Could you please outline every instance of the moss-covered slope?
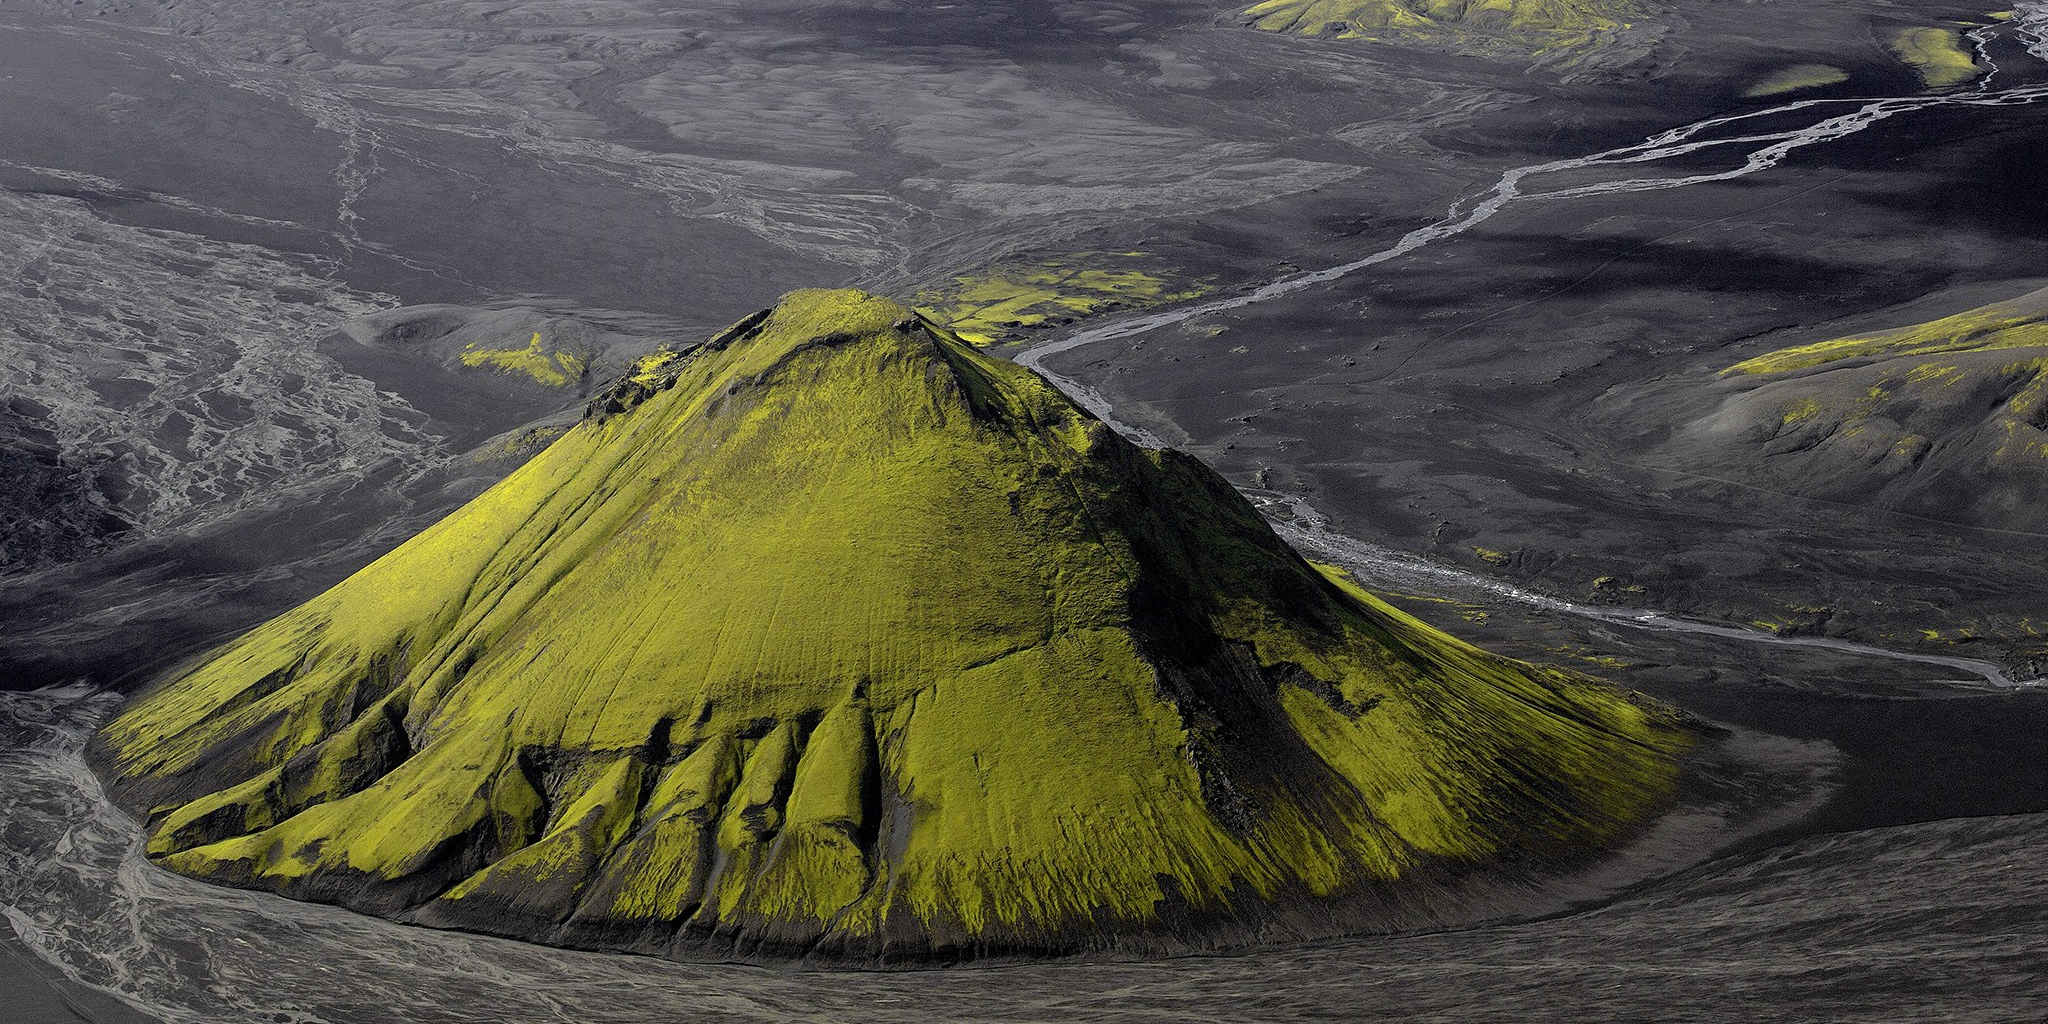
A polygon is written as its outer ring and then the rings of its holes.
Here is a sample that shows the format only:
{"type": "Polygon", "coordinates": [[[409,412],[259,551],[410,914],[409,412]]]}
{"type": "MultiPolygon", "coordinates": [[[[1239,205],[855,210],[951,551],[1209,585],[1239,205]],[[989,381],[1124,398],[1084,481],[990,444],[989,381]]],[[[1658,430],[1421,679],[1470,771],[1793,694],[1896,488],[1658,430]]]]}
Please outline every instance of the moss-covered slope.
{"type": "Polygon", "coordinates": [[[924,291],[911,300],[915,308],[968,342],[982,346],[1018,341],[1030,333],[1118,309],[1138,309],[1189,300],[1208,293],[1211,281],[1194,279],[1145,252],[1121,252],[1085,252],[1033,261],[1001,264],[974,274],[962,275],[924,291]]]}
{"type": "Polygon", "coordinates": [[[1669,800],[1683,732],[1597,684],[1486,654],[1429,628],[1299,559],[1225,482],[1187,456],[1136,449],[1027,370],[985,356],[897,304],[851,292],[802,292],[689,353],[650,362],[595,403],[587,420],[485,495],[323,595],[228,644],[128,708],[99,738],[122,798],[150,812],[149,854],[174,871],[426,921],[578,944],[722,955],[814,951],[866,959],[1112,946],[1157,950],[1415,921],[1445,884],[1484,866],[1519,877],[1611,841],[1669,800]]]}
{"type": "Polygon", "coordinates": [[[1784,348],[1754,357],[1723,370],[1718,407],[1675,434],[1670,446],[1682,461],[1739,481],[1817,498],[1878,506],[1983,526],[2031,530],[2048,495],[2048,288],[1926,322],[1784,348]]]}
{"type": "Polygon", "coordinates": [[[1638,0],[1264,0],[1243,11],[1245,24],[1266,31],[1335,38],[1434,43],[1471,51],[1504,54],[1534,54],[1588,46],[1626,27],[1640,13],[1638,0]]]}

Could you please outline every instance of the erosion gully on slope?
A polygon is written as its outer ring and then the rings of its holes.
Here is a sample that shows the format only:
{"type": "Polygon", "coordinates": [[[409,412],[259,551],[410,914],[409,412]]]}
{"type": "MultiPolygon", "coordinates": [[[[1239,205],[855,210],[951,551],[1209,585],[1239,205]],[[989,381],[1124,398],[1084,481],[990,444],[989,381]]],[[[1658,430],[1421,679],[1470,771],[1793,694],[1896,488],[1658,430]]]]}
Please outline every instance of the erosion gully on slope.
{"type": "MultiPolygon", "coordinates": [[[[2027,56],[2048,63],[2048,2],[2018,3],[2010,24],[1979,29],[1969,35],[1987,73],[1971,91],[1919,96],[1800,100],[1753,111],[1704,119],[1652,135],[1639,142],[1584,156],[1516,167],[1503,172],[1491,188],[1455,202],[1442,219],[1407,233],[1390,246],[1350,262],[1284,276],[1240,294],[1113,321],[1034,345],[1017,354],[1015,360],[1045,376],[1095,415],[1138,444],[1156,448],[1168,445],[1152,431],[1120,419],[1101,390],[1047,367],[1050,358],[1097,343],[1141,335],[1264,302],[1352,275],[1470,231],[1513,204],[1663,190],[1726,181],[1774,168],[1798,149],[1850,137],[1897,115],[1933,108],[2021,106],[2048,99],[2048,84],[1992,89],[2001,68],[1989,54],[2006,29],[2027,56]],[[1529,180],[1583,169],[1651,164],[1726,146],[1749,147],[1740,165],[1725,170],[1668,177],[1626,177],[1548,190],[1524,187],[1529,180]],[[1828,115],[1803,126],[1726,136],[1712,134],[1725,127],[1807,112],[1828,115]]],[[[2013,680],[2000,664],[1985,660],[1904,652],[1827,637],[1787,636],[1693,620],[1651,610],[1588,606],[1524,590],[1487,577],[1343,535],[1299,496],[1245,489],[1292,544],[1357,571],[1368,585],[1422,585],[1428,593],[1451,586],[1538,608],[1635,628],[1680,632],[1767,645],[1819,648],[1860,656],[1949,668],[1977,677],[1963,684],[2008,689],[2039,686],[2044,679],[2013,680]]]]}

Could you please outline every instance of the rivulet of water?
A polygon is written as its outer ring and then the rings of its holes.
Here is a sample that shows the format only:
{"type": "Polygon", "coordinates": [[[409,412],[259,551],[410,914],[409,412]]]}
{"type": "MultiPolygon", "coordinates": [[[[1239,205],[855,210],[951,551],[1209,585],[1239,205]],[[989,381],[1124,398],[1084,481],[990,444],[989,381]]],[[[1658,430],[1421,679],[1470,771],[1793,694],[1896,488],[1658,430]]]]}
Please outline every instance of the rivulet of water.
{"type": "MultiPolygon", "coordinates": [[[[1457,200],[1443,218],[1404,235],[1388,247],[1335,266],[1288,275],[1239,294],[1110,321],[1031,346],[1014,358],[1060,387],[1093,414],[1139,445],[1166,447],[1152,431],[1120,419],[1114,406],[1100,390],[1045,366],[1052,357],[1101,342],[1140,335],[1260,303],[1353,275],[1470,231],[1515,204],[1675,189],[1732,180],[1774,168],[1796,150],[1853,136],[1898,115],[1934,108],[2024,106],[2048,98],[2048,84],[1993,88],[2001,69],[1991,58],[1991,45],[2008,32],[2034,60],[2048,61],[2048,3],[2019,4],[2008,24],[1977,29],[1968,36],[1988,71],[1973,90],[1952,93],[1855,99],[1808,99],[1699,120],[1653,134],[1641,141],[1592,154],[1510,168],[1483,192],[1457,200]],[[1721,170],[1666,176],[1627,176],[1546,189],[1542,179],[1590,169],[1638,167],[1719,149],[1737,150],[1739,162],[1721,170]],[[1729,135],[1720,130],[1803,114],[1813,115],[1806,123],[1729,135]]],[[[1791,637],[1691,620],[1651,610],[1586,606],[1517,588],[1480,575],[1346,536],[1298,496],[1247,492],[1273,517],[1276,529],[1292,543],[1362,574],[1370,585],[1444,587],[1479,591],[1498,599],[1635,628],[1688,633],[1761,644],[1829,649],[1854,655],[1956,669],[1971,677],[1970,684],[2009,688],[2037,686],[2042,679],[2014,680],[1996,662],[1903,652],[1824,637],[1791,637]]]]}
{"type": "MultiPolygon", "coordinates": [[[[1044,363],[1054,356],[1105,341],[1140,335],[1219,313],[1244,308],[1350,276],[1468,232],[1515,204],[1675,189],[1736,179],[1771,169],[1798,149],[1846,138],[1901,114],[1937,108],[2021,106],[2048,98],[2048,84],[1992,89],[1998,66],[1975,89],[1963,92],[1856,99],[1805,99],[1740,113],[1707,118],[1658,132],[1638,142],[1587,155],[1509,168],[1485,191],[1457,200],[1441,219],[1403,235],[1390,246],[1334,266],[1286,275],[1243,293],[1111,321],[1029,347],[1015,360],[1046,377],[1099,417],[1138,443],[1161,448],[1165,444],[1149,431],[1117,419],[1110,403],[1094,388],[1048,369],[1044,363]],[[1741,150],[1738,164],[1718,171],[1659,177],[1626,177],[1547,189],[1541,187],[1542,178],[1599,168],[1628,168],[1725,148],[1741,150]],[[1734,135],[1717,134],[1729,126],[1769,122],[1808,112],[1816,117],[1807,123],[1734,135]]],[[[2048,3],[2019,4],[2006,28],[2035,60],[2048,61],[2048,3]]],[[[1980,52],[1987,52],[2002,30],[1994,25],[1972,35],[1980,52]]]]}

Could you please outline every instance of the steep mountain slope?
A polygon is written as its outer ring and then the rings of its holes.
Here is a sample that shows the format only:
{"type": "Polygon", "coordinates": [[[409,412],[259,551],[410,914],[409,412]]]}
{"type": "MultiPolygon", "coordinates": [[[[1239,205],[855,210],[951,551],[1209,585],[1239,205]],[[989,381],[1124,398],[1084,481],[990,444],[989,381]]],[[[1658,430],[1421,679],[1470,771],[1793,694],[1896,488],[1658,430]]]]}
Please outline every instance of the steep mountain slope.
{"type": "Polygon", "coordinates": [[[1785,348],[1741,362],[1722,373],[1725,395],[1715,410],[1678,431],[1669,448],[1687,463],[1756,484],[1817,498],[1865,503],[1976,525],[2024,530],[2037,525],[2041,500],[2048,499],[2048,288],[1919,324],[1785,348]]]}
{"type": "Polygon", "coordinates": [[[1301,560],[1225,482],[1190,457],[1135,448],[1027,370],[988,357],[897,304],[851,292],[799,292],[694,350],[649,360],[595,403],[583,423],[488,493],[324,594],[215,651],[127,709],[99,738],[120,798],[150,814],[149,854],[174,871],[423,921],[574,944],[721,956],[811,952],[869,960],[1108,947],[1156,951],[1427,921],[1434,900],[1477,868],[1514,883],[1613,841],[1670,800],[1685,730],[1592,682],[1493,656],[1440,634],[1301,560]]]}

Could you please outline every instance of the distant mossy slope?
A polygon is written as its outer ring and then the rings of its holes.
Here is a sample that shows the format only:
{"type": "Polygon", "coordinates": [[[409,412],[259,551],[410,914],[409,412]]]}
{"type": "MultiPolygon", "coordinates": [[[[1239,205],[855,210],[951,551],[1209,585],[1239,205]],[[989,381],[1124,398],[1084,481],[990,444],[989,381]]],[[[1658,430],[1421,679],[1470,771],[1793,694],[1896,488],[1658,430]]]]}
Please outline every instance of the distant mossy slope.
{"type": "Polygon", "coordinates": [[[910,301],[917,310],[969,342],[982,347],[1021,340],[1031,332],[1069,323],[1077,319],[1121,309],[1139,309],[1197,298],[1211,290],[1210,281],[1189,279],[1145,252],[1091,252],[995,266],[978,273],[959,276],[918,294],[910,301]]]}
{"type": "Polygon", "coordinates": [[[473,343],[460,354],[460,362],[467,367],[489,366],[506,373],[523,374],[537,383],[550,387],[565,387],[580,381],[588,367],[588,356],[572,351],[564,350],[550,351],[543,346],[543,332],[535,331],[524,347],[495,349],[480,347],[473,343]]]}
{"type": "Polygon", "coordinates": [[[1742,481],[1818,498],[1868,504],[1984,526],[2031,530],[2048,495],[2048,288],[1926,322],[1779,349],[1737,363],[1720,374],[1728,393],[1713,412],[1677,433],[1672,443],[1690,462],[1742,481]]]}
{"type": "Polygon", "coordinates": [[[1427,921],[1433,898],[1477,869],[1518,881],[1614,841],[1670,800],[1685,730],[1590,680],[1489,655],[1430,628],[1300,559],[1226,483],[1189,456],[1134,447],[1029,371],[989,357],[899,305],[853,292],[798,292],[693,351],[648,360],[594,403],[584,422],[484,495],[329,591],[217,650],[126,709],[98,738],[119,797],[149,814],[148,855],[177,872],[424,921],[572,944],[690,955],[817,953],[866,961],[1085,948],[1173,949],[1427,921]]]}
{"type": "Polygon", "coordinates": [[[1336,38],[1449,43],[1469,51],[1534,54],[1586,46],[1623,28],[1640,10],[1634,0],[1265,0],[1242,12],[1247,25],[1267,31],[1336,38]]]}

